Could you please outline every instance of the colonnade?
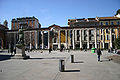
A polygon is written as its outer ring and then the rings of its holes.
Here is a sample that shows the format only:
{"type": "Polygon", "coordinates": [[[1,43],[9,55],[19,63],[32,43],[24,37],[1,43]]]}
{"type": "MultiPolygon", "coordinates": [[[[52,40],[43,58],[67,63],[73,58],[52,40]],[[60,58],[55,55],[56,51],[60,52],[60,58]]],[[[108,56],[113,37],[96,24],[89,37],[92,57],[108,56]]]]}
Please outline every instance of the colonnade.
{"type": "MultiPolygon", "coordinates": [[[[62,29],[58,31],[58,38],[57,36],[58,40],[57,42],[58,46],[58,49],[62,48],[61,47],[61,43],[62,45],[61,40],[61,31],[65,31],[65,44],[64,42],[65,46],[66,49],[70,48],[71,44],[72,46],[72,48],[75,49],[75,42],[76,44],[75,36],[77,36],[75,32],[77,32],[77,30],[79,30],[79,46],[80,44],[79,48],[83,48],[83,44],[84,40],[83,41],[84,36],[82,36],[83,31],[86,30],[87,30],[87,34],[86,32],[87,36],[87,42],[86,40],[87,44],[87,49],[91,48],[90,47],[90,34],[89,34],[91,29],[87,28],[83,29],[81,28],[79,29],[62,29]],[[70,37],[71,36],[73,37],[70,37]]],[[[98,48],[97,44],[100,42],[99,46],[101,44],[102,44],[102,48],[105,48],[105,29],[102,29],[102,39],[103,40],[97,38],[97,33],[98,35],[97,30],[97,28],[92,28],[93,31],[94,29],[94,47],[97,48],[98,48]],[[99,41],[101,40],[101,42],[99,41]]],[[[32,36],[32,32],[35,32],[35,47],[37,50],[38,46],[38,42],[37,38],[38,40],[37,34],[38,36],[37,31],[27,31],[30,32],[30,37],[29,35],[30,41],[29,48],[32,49],[32,38],[31,40],[32,36]]],[[[44,31],[40,31],[41,33],[41,42],[42,40],[41,44],[41,48],[44,49],[44,31]]],[[[111,48],[112,46],[112,41],[113,43],[112,38],[112,28],[109,28],[110,34],[109,32],[110,36],[110,40],[109,43],[111,48]]],[[[50,47],[50,39],[51,35],[50,37],[50,32],[48,29],[47,33],[48,31],[48,50],[50,47]]],[[[117,35],[118,33],[118,28],[117,30],[117,35]]],[[[15,37],[17,35],[14,35],[14,39],[15,37]]],[[[101,39],[101,36],[99,36],[100,37],[101,39]]],[[[16,38],[15,41],[16,43],[16,38]]]]}

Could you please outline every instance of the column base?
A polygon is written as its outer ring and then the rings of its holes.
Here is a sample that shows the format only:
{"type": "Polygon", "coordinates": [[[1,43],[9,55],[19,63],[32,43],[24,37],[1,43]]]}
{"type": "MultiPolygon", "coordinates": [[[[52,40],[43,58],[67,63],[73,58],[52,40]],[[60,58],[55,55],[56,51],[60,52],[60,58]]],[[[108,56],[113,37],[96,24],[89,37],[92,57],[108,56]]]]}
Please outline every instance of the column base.
{"type": "Polygon", "coordinates": [[[16,47],[16,52],[14,56],[10,58],[13,59],[29,59],[31,57],[25,54],[25,46],[21,46],[23,47],[21,48],[16,47]]]}

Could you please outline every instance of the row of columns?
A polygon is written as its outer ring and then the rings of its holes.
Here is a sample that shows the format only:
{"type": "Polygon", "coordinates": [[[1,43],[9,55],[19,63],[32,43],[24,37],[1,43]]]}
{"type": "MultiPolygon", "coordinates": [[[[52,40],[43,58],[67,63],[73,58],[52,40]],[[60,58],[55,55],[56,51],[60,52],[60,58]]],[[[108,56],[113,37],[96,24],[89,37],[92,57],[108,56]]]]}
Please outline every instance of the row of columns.
{"type": "MultiPolygon", "coordinates": [[[[75,30],[72,30],[72,41],[73,49],[75,49],[75,30]]],[[[67,35],[68,31],[66,30],[65,29],[65,34],[66,38],[65,36],[66,50],[68,47],[68,33],[67,35]]],[[[80,40],[80,48],[82,48],[82,30],[81,29],[79,30],[80,38],[79,36],[80,40]]],[[[58,34],[59,38],[58,47],[60,50],[61,44],[61,31],[59,29],[59,36],[58,34]]],[[[87,48],[91,47],[88,45],[90,44],[89,37],[89,30],[87,30],[87,48]]],[[[95,29],[95,37],[94,35],[95,39],[95,48],[97,48],[97,29],[95,29]]],[[[50,47],[49,43],[50,45],[49,40],[50,36],[49,38],[50,32],[48,30],[48,50],[50,48],[49,45],[50,47]]],[[[44,46],[43,34],[43,30],[42,32],[42,50],[44,46]]]]}
{"type": "MultiPolygon", "coordinates": [[[[70,30],[65,30],[65,43],[66,43],[66,49],[68,48],[68,33],[70,34],[70,30]],[[69,32],[68,32],[69,31],[69,32]]],[[[72,45],[74,50],[75,49],[75,30],[72,30],[72,45]]],[[[95,44],[95,48],[97,48],[97,28],[94,29],[94,40],[95,42],[94,43],[95,44]]],[[[82,48],[82,46],[83,44],[82,44],[82,29],[79,29],[79,41],[80,41],[80,48],[82,48]]],[[[105,48],[105,33],[104,33],[104,29],[102,29],[102,44],[103,45],[102,48],[105,48]]],[[[87,30],[87,47],[89,50],[90,46],[89,45],[90,45],[90,40],[89,40],[90,35],[89,35],[89,29],[87,30]]],[[[60,49],[61,46],[61,31],[60,30],[58,32],[60,34],[58,35],[59,37],[58,38],[59,38],[59,41],[58,41],[58,47],[60,49]]],[[[44,49],[44,31],[41,31],[41,33],[42,35],[41,35],[41,38],[42,38],[42,49],[44,49]]],[[[110,28],[110,47],[112,47],[112,29],[110,28]]],[[[50,41],[49,40],[50,40],[50,31],[48,31],[48,50],[50,48],[50,41]]],[[[31,33],[30,33],[30,49],[32,49],[32,43],[31,43],[31,33]]],[[[37,42],[37,40],[34,41],[37,42]]],[[[71,43],[70,41],[69,43],[71,43]]],[[[69,35],[70,36],[70,35],[69,35]]],[[[71,41],[71,40],[70,40],[71,41]]],[[[37,43],[36,43],[37,44],[37,43]]],[[[37,47],[37,46],[36,47],[37,47]]]]}
{"type": "MultiPolygon", "coordinates": [[[[104,33],[105,29],[102,29],[102,48],[105,48],[105,31],[104,33]]],[[[112,47],[112,28],[110,28],[110,47],[112,47]]]]}

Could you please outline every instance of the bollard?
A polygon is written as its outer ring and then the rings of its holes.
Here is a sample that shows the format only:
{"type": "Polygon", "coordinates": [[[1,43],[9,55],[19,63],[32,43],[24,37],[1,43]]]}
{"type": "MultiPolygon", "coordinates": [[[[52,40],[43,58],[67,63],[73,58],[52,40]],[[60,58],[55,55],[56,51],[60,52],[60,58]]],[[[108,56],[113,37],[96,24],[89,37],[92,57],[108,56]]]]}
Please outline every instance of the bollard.
{"type": "Polygon", "coordinates": [[[71,55],[71,63],[74,63],[74,55],[71,55]]]}
{"type": "Polygon", "coordinates": [[[63,60],[59,60],[59,70],[60,72],[64,72],[65,70],[64,69],[65,65],[65,61],[63,60]]]}

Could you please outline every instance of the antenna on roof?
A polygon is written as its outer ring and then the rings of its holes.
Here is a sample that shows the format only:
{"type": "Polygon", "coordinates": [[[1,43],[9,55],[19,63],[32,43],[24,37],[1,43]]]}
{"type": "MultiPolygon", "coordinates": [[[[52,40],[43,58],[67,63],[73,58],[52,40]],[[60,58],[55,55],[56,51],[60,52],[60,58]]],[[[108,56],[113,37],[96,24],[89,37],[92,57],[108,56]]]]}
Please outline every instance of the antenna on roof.
{"type": "Polygon", "coordinates": [[[76,17],[75,18],[76,20],[76,17]]]}

